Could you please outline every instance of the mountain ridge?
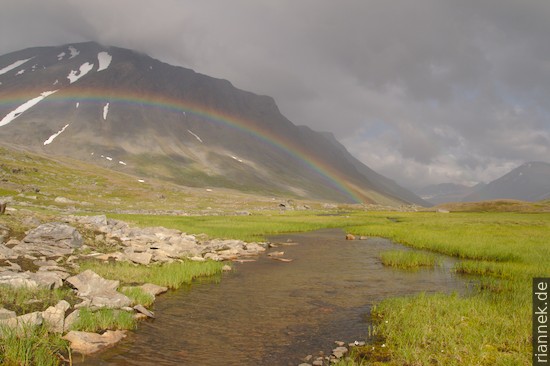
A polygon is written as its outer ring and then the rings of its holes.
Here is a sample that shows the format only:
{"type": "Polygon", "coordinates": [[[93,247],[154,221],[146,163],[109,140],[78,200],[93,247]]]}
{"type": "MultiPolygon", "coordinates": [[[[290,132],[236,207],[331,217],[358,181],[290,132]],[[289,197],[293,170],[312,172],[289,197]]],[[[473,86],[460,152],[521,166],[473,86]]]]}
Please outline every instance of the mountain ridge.
{"type": "Polygon", "coordinates": [[[139,176],[151,176],[186,185],[218,186],[339,201],[394,204],[427,203],[388,179],[382,183],[382,177],[351,156],[342,145],[311,129],[296,126],[281,114],[273,98],[237,89],[228,80],[212,78],[180,66],[173,66],[136,52],[116,47],[105,47],[93,42],[52,47],[31,48],[0,56],[0,72],[19,62],[16,66],[0,74],[0,117],[6,123],[0,127],[0,137],[43,153],[66,155],[119,170],[130,171],[139,176]]]}

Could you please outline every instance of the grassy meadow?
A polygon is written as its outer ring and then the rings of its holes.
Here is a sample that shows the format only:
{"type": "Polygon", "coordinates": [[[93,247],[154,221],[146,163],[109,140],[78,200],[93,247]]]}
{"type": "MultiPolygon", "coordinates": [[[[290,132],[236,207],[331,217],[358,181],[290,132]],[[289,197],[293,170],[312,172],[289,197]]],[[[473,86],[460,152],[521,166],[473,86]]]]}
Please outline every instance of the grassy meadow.
{"type": "MultiPolygon", "coordinates": [[[[531,356],[531,278],[537,276],[550,276],[550,213],[470,212],[444,214],[432,212],[395,213],[350,211],[337,216],[327,216],[317,212],[258,213],[251,216],[201,217],[137,216],[116,216],[143,226],[158,225],[175,228],[195,234],[249,240],[265,240],[266,236],[287,232],[305,231],[331,227],[339,227],[356,235],[385,237],[421,251],[402,251],[398,254],[382,253],[382,260],[399,267],[412,267],[437,264],[437,260],[429,252],[444,254],[460,259],[454,269],[459,274],[472,276],[479,287],[469,295],[421,294],[409,297],[385,299],[373,309],[373,319],[376,323],[377,333],[385,342],[390,360],[382,362],[391,365],[530,365],[531,356]]],[[[360,363],[365,352],[357,352],[358,357],[355,362],[360,363]]]]}

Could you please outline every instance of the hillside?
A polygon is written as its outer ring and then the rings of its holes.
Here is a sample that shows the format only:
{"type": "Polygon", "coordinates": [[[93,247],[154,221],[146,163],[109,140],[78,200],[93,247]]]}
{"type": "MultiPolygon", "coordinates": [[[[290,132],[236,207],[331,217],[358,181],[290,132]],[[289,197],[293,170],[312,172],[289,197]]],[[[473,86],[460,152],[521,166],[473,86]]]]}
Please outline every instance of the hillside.
{"type": "Polygon", "coordinates": [[[237,89],[227,80],[216,79],[185,68],[170,65],[130,50],[91,43],[84,43],[55,47],[41,47],[27,49],[0,56],[0,139],[45,155],[69,157],[146,179],[155,179],[189,187],[212,188],[227,188],[257,195],[356,203],[373,203],[397,206],[411,203],[426,205],[425,201],[386,178],[379,175],[351,156],[337,140],[307,128],[297,126],[283,116],[272,98],[237,89]]]}

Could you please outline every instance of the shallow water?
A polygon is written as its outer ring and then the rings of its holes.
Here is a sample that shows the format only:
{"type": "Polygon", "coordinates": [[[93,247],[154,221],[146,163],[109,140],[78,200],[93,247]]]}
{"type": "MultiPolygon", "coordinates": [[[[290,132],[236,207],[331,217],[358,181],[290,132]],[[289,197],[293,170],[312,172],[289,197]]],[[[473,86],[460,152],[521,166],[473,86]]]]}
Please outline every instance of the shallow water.
{"type": "Polygon", "coordinates": [[[368,317],[371,305],[386,297],[420,292],[461,291],[466,287],[466,282],[450,272],[451,261],[446,259],[442,268],[431,270],[407,271],[383,267],[378,257],[380,252],[391,249],[409,250],[380,237],[357,241],[346,241],[342,230],[322,230],[311,233],[280,236],[271,241],[285,243],[289,240],[299,245],[283,246],[269,251],[285,251],[284,257],[294,259],[288,264],[262,256],[257,262],[237,264],[234,271],[224,275],[220,283],[197,283],[183,290],[173,291],[158,298],[153,308],[158,318],[140,323],[137,331],[129,333],[128,337],[116,347],[78,363],[84,365],[298,365],[306,355],[333,349],[335,340],[347,341],[363,340],[367,337],[369,324],[368,317]]]}

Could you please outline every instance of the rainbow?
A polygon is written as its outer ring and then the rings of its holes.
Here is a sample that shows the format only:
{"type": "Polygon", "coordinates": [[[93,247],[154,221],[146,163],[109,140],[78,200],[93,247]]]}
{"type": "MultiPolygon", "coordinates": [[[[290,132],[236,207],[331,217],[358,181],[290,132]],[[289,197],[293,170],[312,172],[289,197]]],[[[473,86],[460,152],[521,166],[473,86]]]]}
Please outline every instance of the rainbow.
{"type": "MultiPolygon", "coordinates": [[[[41,103],[54,102],[84,102],[88,101],[96,103],[125,104],[145,106],[153,108],[157,108],[173,112],[189,114],[222,125],[238,130],[250,135],[264,143],[273,146],[299,161],[322,178],[329,186],[338,191],[355,203],[359,203],[372,200],[364,194],[362,189],[351,183],[339,171],[313,156],[302,147],[293,142],[262,128],[251,122],[239,117],[195,103],[180,99],[173,98],[165,95],[145,95],[125,90],[106,90],[87,88],[80,88],[73,86],[68,88],[64,88],[44,99],[41,103]]],[[[11,106],[18,106],[39,94],[26,91],[26,92],[13,93],[8,96],[0,97],[0,105],[11,106]]]]}

